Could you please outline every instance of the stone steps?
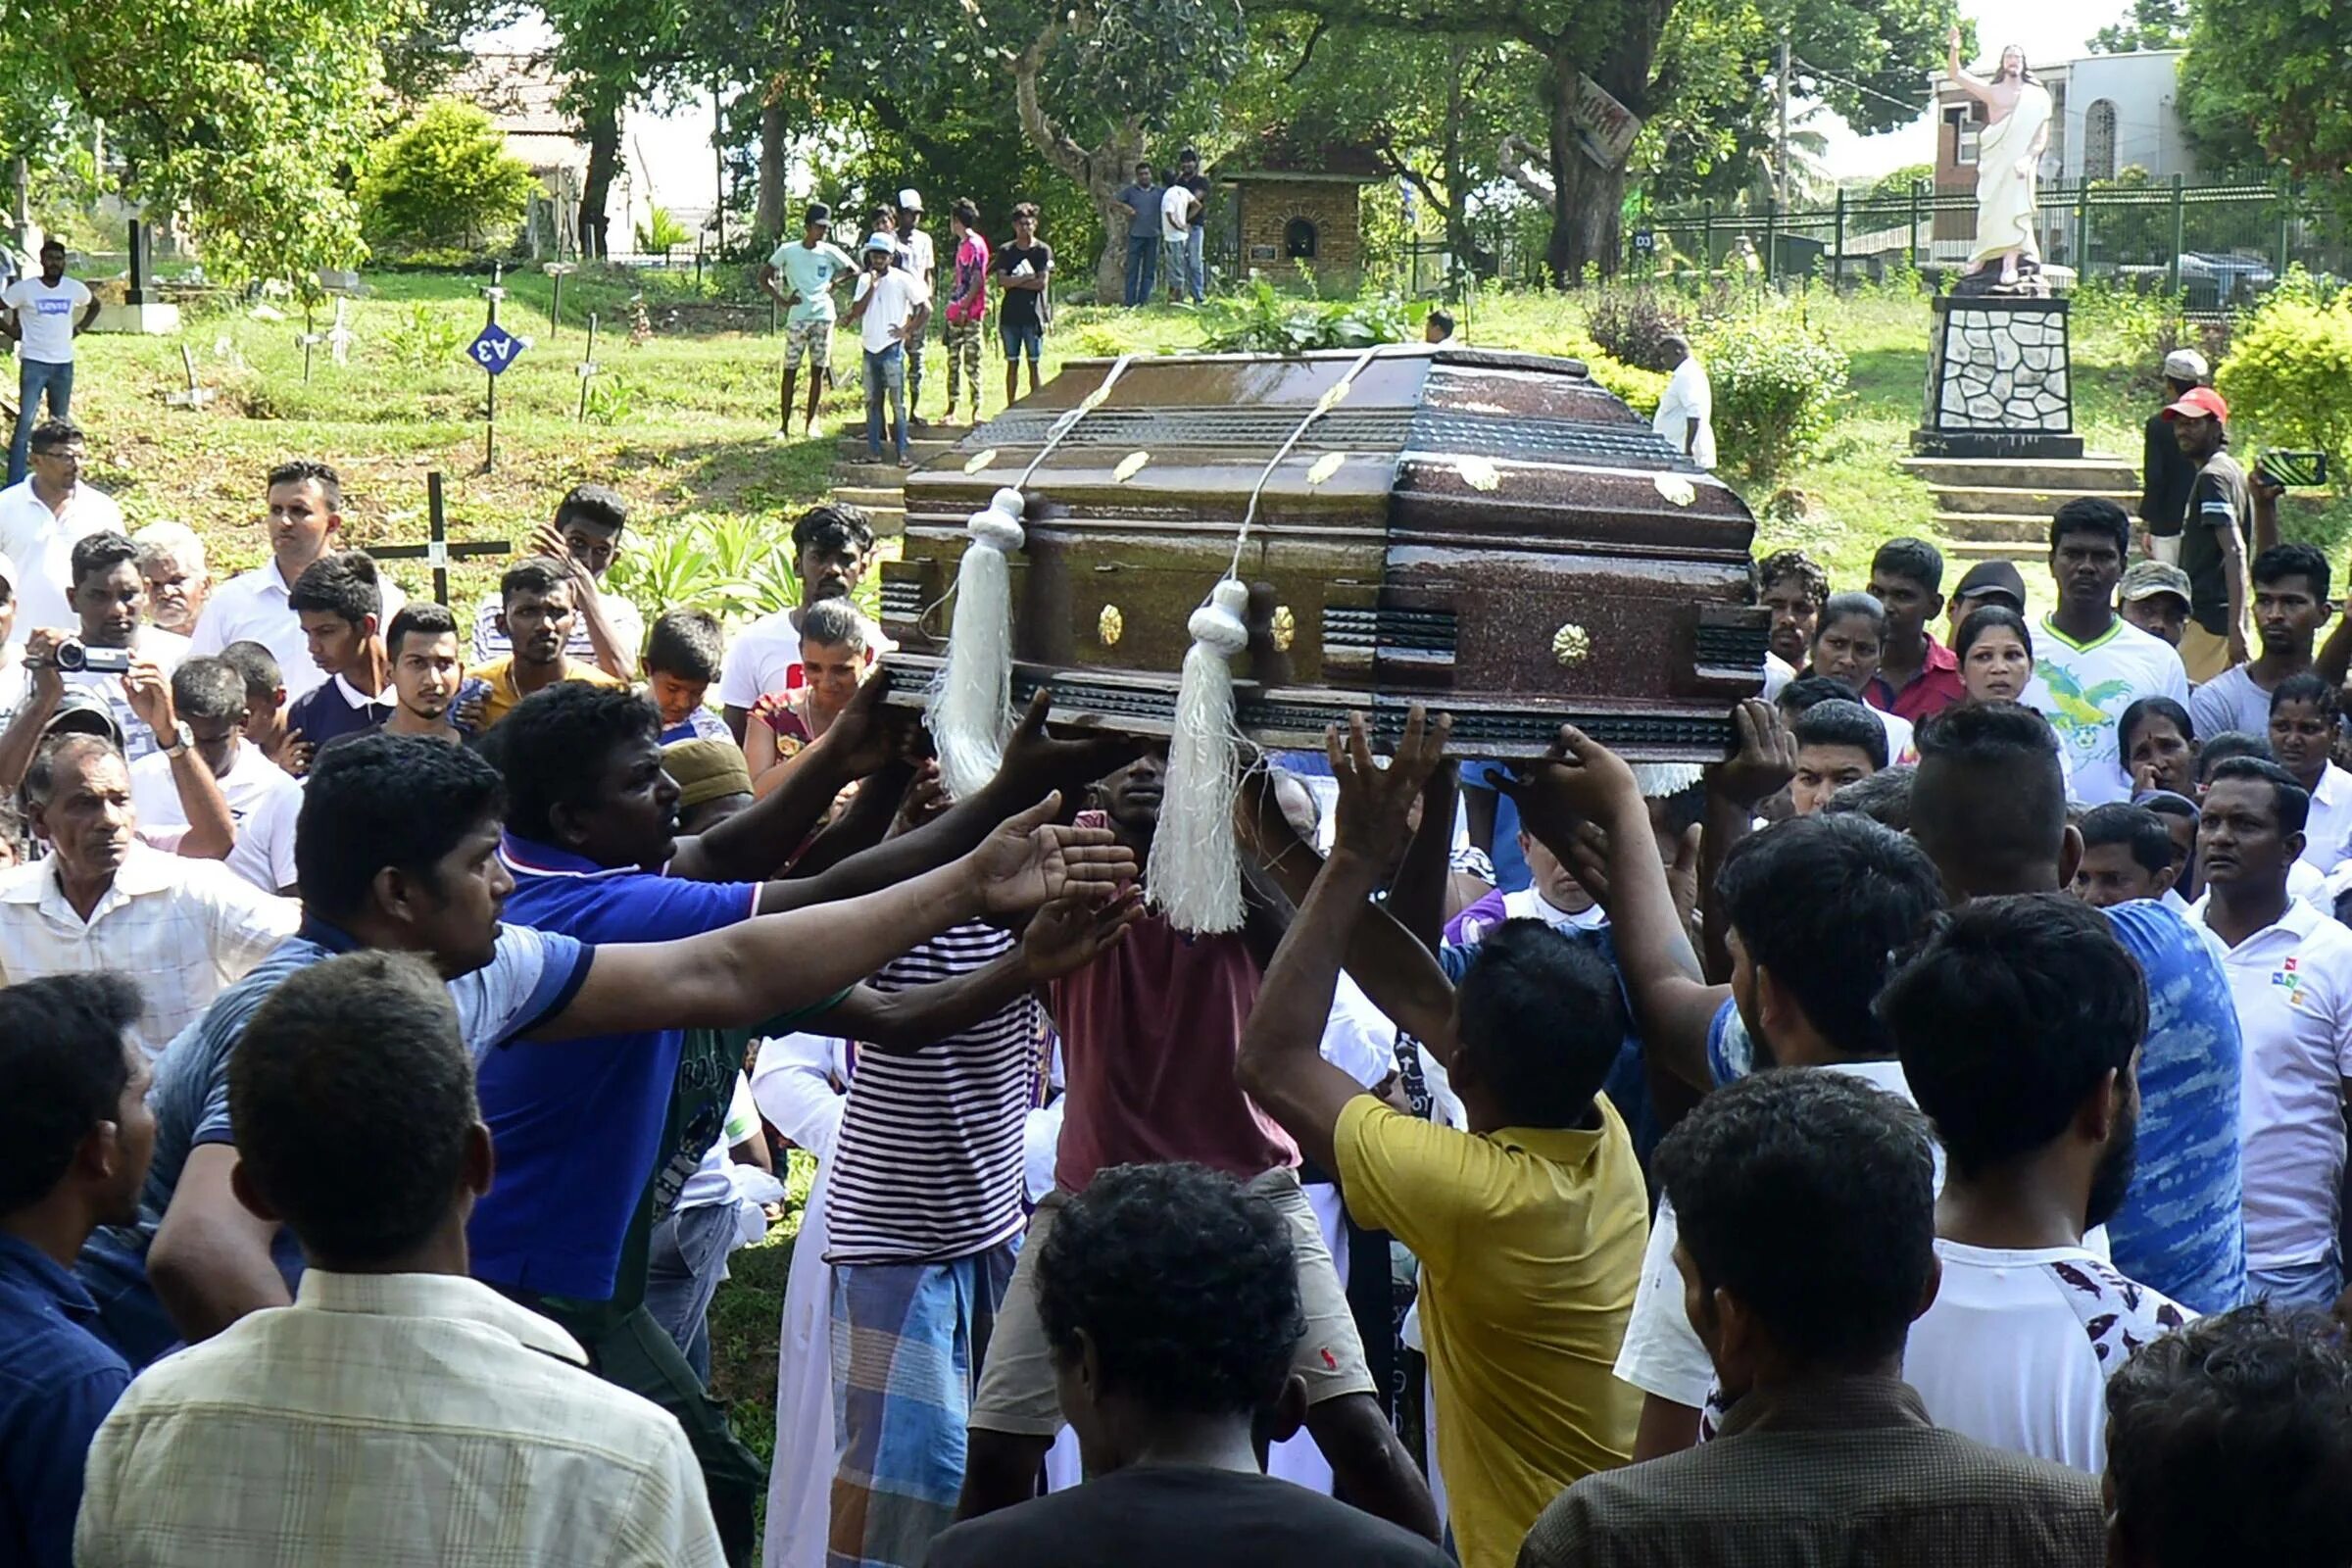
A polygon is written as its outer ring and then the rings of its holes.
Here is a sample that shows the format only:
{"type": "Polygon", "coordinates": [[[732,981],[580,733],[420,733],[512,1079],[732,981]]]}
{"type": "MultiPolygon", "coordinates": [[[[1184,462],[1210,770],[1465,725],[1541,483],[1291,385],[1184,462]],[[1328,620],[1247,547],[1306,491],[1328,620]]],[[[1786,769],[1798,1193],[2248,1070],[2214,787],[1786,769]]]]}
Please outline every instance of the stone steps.
{"type": "Polygon", "coordinates": [[[2138,500],[2138,489],[2075,489],[1933,485],[1938,514],[1993,514],[2039,517],[2045,522],[2061,506],[2083,496],[2097,496],[2114,502],[2130,512],[2138,500]]]}
{"type": "Polygon", "coordinates": [[[2023,489],[2049,492],[2130,492],[2136,497],[2139,476],[2137,468],[2129,462],[2111,458],[2050,459],[1960,458],[1912,457],[1899,460],[1900,466],[1936,489],[1975,488],[2023,489]]]}
{"type": "Polygon", "coordinates": [[[1947,553],[1958,552],[1967,541],[1999,548],[1991,553],[2006,556],[2046,554],[2050,522],[2048,514],[2005,514],[1939,511],[1933,515],[1937,531],[1955,543],[1946,546],[1947,553]]]}

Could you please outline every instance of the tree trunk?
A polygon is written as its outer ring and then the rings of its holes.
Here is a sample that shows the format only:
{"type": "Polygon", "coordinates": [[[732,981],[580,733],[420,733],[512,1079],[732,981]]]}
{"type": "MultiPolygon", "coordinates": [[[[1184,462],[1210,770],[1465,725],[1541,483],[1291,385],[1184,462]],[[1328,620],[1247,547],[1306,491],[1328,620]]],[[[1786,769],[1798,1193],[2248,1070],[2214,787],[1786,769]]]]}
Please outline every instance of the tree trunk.
{"type": "Polygon", "coordinates": [[[617,109],[601,109],[586,115],[583,127],[589,146],[589,158],[583,177],[578,219],[580,253],[584,259],[603,259],[609,255],[607,205],[617,167],[620,135],[617,109]]]}
{"type": "MultiPolygon", "coordinates": [[[[1555,58],[1547,74],[1543,96],[1547,110],[1551,222],[1546,242],[1545,270],[1553,287],[1574,287],[1583,281],[1589,264],[1603,278],[1618,271],[1620,220],[1627,175],[1623,169],[1604,170],[1586,156],[1574,121],[1575,66],[1565,59],[1555,58]]],[[[1533,188],[1524,173],[1514,173],[1524,188],[1533,188]]]]}
{"type": "Polygon", "coordinates": [[[1057,24],[1050,25],[1012,62],[1018,117],[1025,135],[1050,165],[1082,187],[1094,205],[1103,226],[1104,245],[1097,266],[1096,299],[1099,304],[1118,304],[1122,299],[1127,221],[1113,195],[1142,154],[1141,119],[1132,116],[1122,121],[1109,139],[1092,150],[1083,147],[1046,117],[1040,97],[1039,80],[1043,59],[1059,32],[1057,24]]]}
{"type": "Polygon", "coordinates": [[[773,103],[763,106],[760,117],[760,173],[755,220],[758,248],[771,248],[783,237],[787,226],[787,122],[782,109],[773,103]]]}

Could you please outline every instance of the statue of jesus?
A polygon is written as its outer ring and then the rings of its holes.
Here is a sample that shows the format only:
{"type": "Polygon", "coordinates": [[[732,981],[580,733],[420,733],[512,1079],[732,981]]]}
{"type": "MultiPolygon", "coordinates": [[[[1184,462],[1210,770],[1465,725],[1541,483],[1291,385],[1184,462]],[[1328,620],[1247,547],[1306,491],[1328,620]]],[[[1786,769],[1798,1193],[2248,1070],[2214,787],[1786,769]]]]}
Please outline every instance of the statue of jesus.
{"type": "Polygon", "coordinates": [[[1961,30],[1954,24],[1949,35],[1948,75],[1985,109],[1986,119],[1978,146],[1978,222],[1971,267],[1981,267],[1997,257],[2001,263],[2000,283],[2014,285],[2021,257],[2039,258],[2034,229],[2035,183],[2038,162],[2047,144],[2052,104],[2048,91],[2029,73],[2022,48],[2012,44],[2002,51],[1999,69],[1989,81],[1964,72],[1960,63],[1961,30]]]}

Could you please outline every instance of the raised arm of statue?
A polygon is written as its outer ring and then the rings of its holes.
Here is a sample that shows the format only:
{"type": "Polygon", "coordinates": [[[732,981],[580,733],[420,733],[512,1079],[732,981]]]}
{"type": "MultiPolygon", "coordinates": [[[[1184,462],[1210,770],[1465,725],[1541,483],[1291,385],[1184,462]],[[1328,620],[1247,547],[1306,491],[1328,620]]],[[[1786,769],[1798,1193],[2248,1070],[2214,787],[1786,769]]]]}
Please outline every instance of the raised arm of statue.
{"type": "Polygon", "coordinates": [[[1961,88],[1978,101],[1990,104],[1993,100],[1988,83],[1964,70],[1960,60],[1961,30],[1955,24],[1949,30],[1947,42],[1947,75],[1961,88]]]}

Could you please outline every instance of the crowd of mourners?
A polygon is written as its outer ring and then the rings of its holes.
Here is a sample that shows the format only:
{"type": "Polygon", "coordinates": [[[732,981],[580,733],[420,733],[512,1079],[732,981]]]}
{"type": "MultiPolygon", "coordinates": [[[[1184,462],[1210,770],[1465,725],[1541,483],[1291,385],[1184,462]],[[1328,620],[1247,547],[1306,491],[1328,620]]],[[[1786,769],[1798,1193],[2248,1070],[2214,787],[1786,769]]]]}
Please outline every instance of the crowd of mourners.
{"type": "MultiPolygon", "coordinates": [[[[80,474],[82,432],[54,419],[31,432],[27,479],[0,494],[0,782],[12,797],[0,915],[0,1559],[31,1565],[2147,1565],[2352,1564],[2352,1364],[2338,1320],[2352,1021],[2352,793],[2339,702],[2352,650],[2319,551],[2274,544],[2276,487],[2239,478],[2244,517],[2188,501],[2236,619],[2210,626],[2208,554],[2169,563],[2109,500],[2070,500],[2050,521],[2046,615],[2013,563],[1979,562],[1951,585],[1932,545],[1896,538],[1845,588],[1794,551],[1757,564],[1773,655],[1704,773],[1623,760],[1571,726],[1539,759],[1455,763],[1445,714],[1418,710],[1378,760],[1358,719],[1318,752],[1249,757],[1235,815],[1250,912],[1237,932],[1188,936],[1152,906],[1147,877],[1168,765],[1153,744],[1026,711],[986,787],[949,799],[859,597],[877,553],[864,514],[827,503],[789,524],[801,602],[741,627],[607,589],[628,513],[611,489],[573,489],[478,609],[413,600],[344,541],[335,471],[292,461],[260,484],[269,559],[219,583],[184,527],[132,534],[80,474]],[[773,1457],[746,1446],[711,1391],[711,1303],[730,1257],[778,1215],[794,1150],[815,1156],[778,1324],[773,1457]]],[[[2183,394],[2183,452],[2226,418],[2183,394]]]]}

